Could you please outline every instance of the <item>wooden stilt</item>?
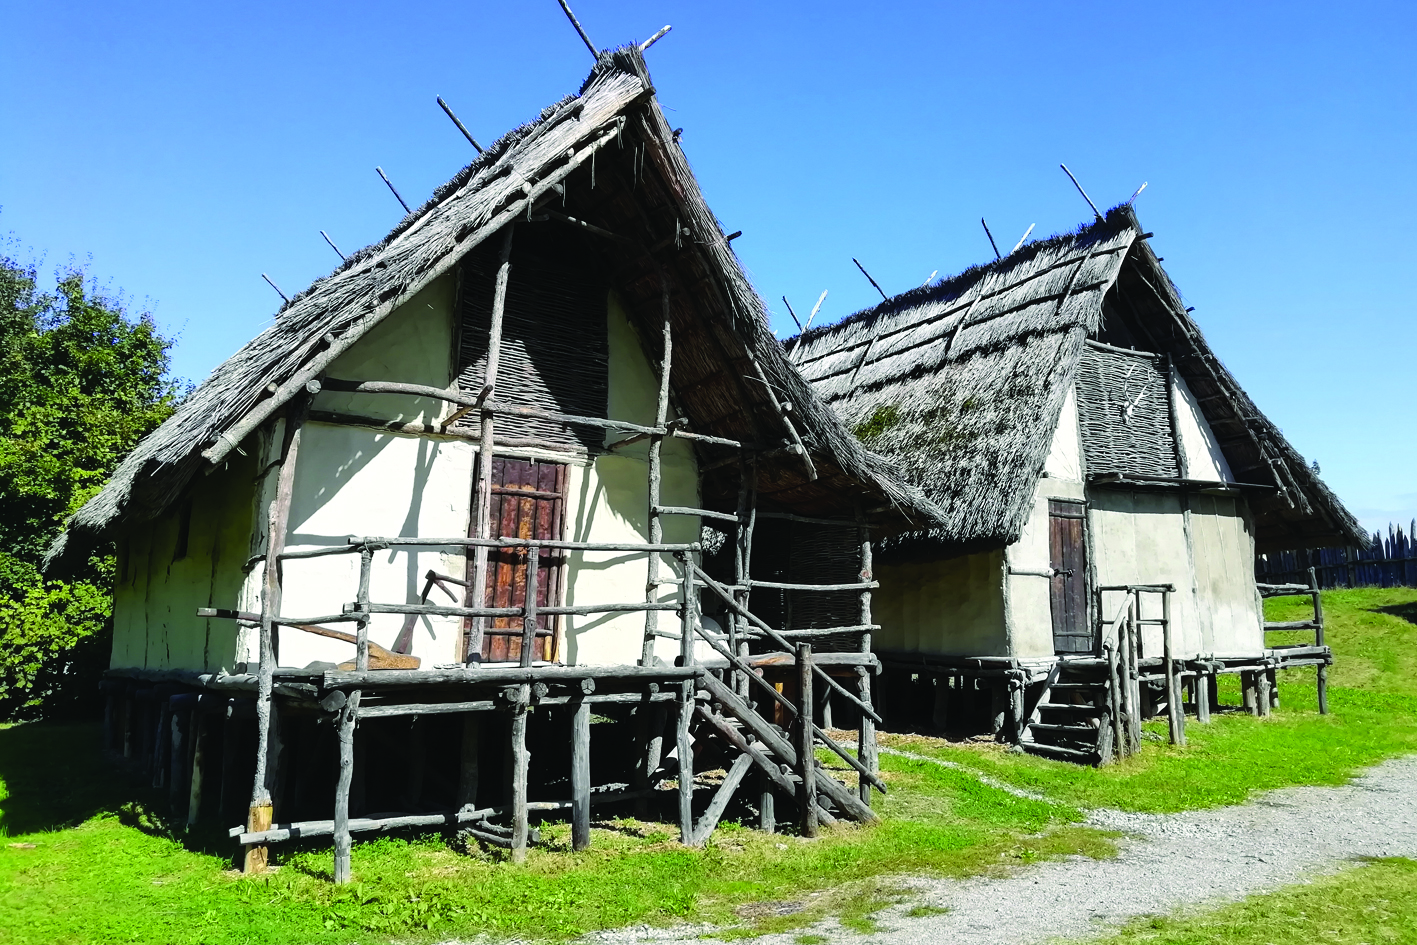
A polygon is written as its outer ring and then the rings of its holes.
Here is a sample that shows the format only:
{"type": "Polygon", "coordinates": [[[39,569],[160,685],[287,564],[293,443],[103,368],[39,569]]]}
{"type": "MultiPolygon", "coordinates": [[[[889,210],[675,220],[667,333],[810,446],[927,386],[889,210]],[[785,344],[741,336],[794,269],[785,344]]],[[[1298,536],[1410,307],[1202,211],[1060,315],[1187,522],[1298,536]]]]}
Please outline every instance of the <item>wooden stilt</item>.
{"type": "Polygon", "coordinates": [[[1024,739],[1024,733],[1027,720],[1025,714],[1025,681],[1016,675],[1011,675],[1008,682],[1012,728],[1010,742],[1015,745],[1021,745],[1024,739]]]}
{"type": "Polygon", "coordinates": [[[167,785],[170,766],[169,760],[173,741],[172,711],[168,697],[159,696],[158,708],[151,767],[152,787],[161,788],[167,785]]]}
{"type": "Polygon", "coordinates": [[[818,823],[816,801],[816,776],[815,739],[811,712],[813,689],[812,651],[811,644],[799,643],[796,649],[797,672],[799,691],[799,709],[796,727],[800,785],[799,807],[801,835],[814,838],[818,833],[818,823]]]}
{"type": "Polygon", "coordinates": [[[1181,701],[1181,689],[1178,678],[1176,661],[1173,649],[1173,637],[1171,615],[1171,591],[1162,591],[1162,601],[1163,657],[1165,664],[1168,731],[1171,744],[1182,746],[1186,744],[1185,727],[1185,718],[1181,701]]]}
{"type": "Polygon", "coordinates": [[[938,675],[933,678],[933,708],[931,718],[931,724],[934,729],[940,732],[948,731],[949,725],[950,693],[948,676],[938,675]]]}
{"type": "MultiPolygon", "coordinates": [[[[735,553],[735,585],[734,598],[742,608],[747,609],[749,603],[752,542],[756,519],[756,453],[745,450],[739,453],[740,485],[737,510],[738,520],[735,553]]],[[[738,656],[745,657],[750,653],[746,637],[749,623],[742,614],[735,612],[730,615],[730,625],[735,638],[730,641],[730,649],[738,656]]],[[[742,672],[735,672],[733,688],[741,697],[748,697],[749,681],[742,672]]]]}
{"type": "Polygon", "coordinates": [[[354,737],[361,691],[355,689],[349,695],[346,703],[338,715],[339,769],[335,799],[334,818],[334,863],[333,874],[334,882],[342,884],[351,881],[351,863],[352,841],[349,825],[350,813],[350,798],[354,772],[354,737]]]}
{"type": "MultiPolygon", "coordinates": [[[[637,763],[634,788],[637,792],[647,791],[651,785],[649,781],[662,764],[664,732],[667,723],[668,709],[664,702],[649,702],[652,693],[646,693],[636,712],[636,725],[637,763]]],[[[643,821],[650,816],[650,797],[642,793],[635,801],[635,816],[643,821]]]]}
{"type": "MultiPolygon", "coordinates": [[[[273,750],[279,751],[274,735],[273,676],[276,666],[276,618],[280,615],[282,592],[282,570],[280,556],[284,550],[296,468],[305,417],[309,408],[309,397],[303,394],[292,404],[286,417],[276,490],[268,508],[266,549],[260,632],[260,658],[258,674],[256,768],[248,814],[248,833],[267,830],[273,818],[272,790],[275,774],[273,750]]],[[[263,871],[267,866],[269,851],[265,844],[247,846],[244,869],[248,873],[263,871]]]]}
{"type": "Polygon", "coordinates": [[[1271,713],[1269,672],[1264,668],[1253,673],[1255,689],[1255,701],[1258,717],[1268,717],[1271,713]]]}
{"type": "Polygon", "coordinates": [[[478,793],[480,766],[479,760],[482,726],[478,713],[468,712],[463,717],[457,800],[459,808],[475,807],[478,793]]]}
{"type": "Polygon", "coordinates": [[[758,789],[759,793],[758,810],[758,828],[767,833],[774,833],[776,829],[775,802],[775,797],[772,780],[764,773],[760,771],[758,775],[758,789]]]}
{"type": "MultiPolygon", "coordinates": [[[[480,423],[480,437],[477,465],[477,489],[474,513],[474,537],[484,539],[492,536],[490,519],[492,479],[492,462],[495,445],[495,413],[488,404],[481,408],[480,423]]],[[[509,224],[506,228],[495,281],[493,305],[491,313],[487,360],[484,375],[484,391],[493,391],[497,384],[506,295],[510,276],[510,257],[514,227],[509,224]]],[[[469,602],[472,607],[482,607],[486,604],[488,547],[476,546],[473,553],[473,569],[469,602]]],[[[466,644],[465,661],[480,661],[483,635],[487,618],[483,616],[474,616],[466,644]]]]}
{"type": "Polygon", "coordinates": [[[584,850],[590,843],[590,706],[581,698],[572,703],[572,721],[571,744],[572,749],[571,770],[572,806],[571,818],[573,850],[584,850]]]}
{"type": "Polygon", "coordinates": [[[201,710],[200,702],[198,708],[194,710],[192,726],[190,775],[186,823],[188,828],[194,826],[200,819],[210,740],[211,713],[201,710]]]}
{"type": "Polygon", "coordinates": [[[1140,750],[1141,734],[1141,704],[1138,668],[1138,656],[1137,621],[1140,617],[1138,596],[1134,592],[1125,623],[1126,635],[1127,669],[1125,680],[1129,696],[1128,715],[1128,731],[1129,753],[1135,753],[1140,750]]]}
{"type": "Polygon", "coordinates": [[[693,836],[692,802],[695,776],[694,772],[692,748],[690,740],[690,723],[692,719],[695,687],[693,682],[686,680],[680,684],[680,698],[677,704],[676,729],[676,753],[679,765],[678,778],[678,807],[681,842],[686,845],[692,844],[693,836]]]}
{"type": "Polygon", "coordinates": [[[191,741],[198,697],[196,693],[173,696],[170,700],[171,709],[171,745],[169,754],[170,762],[168,781],[170,806],[174,814],[185,813],[188,803],[190,784],[191,741]]]}
{"type": "Polygon", "coordinates": [[[1316,667],[1317,671],[1317,696],[1319,713],[1325,715],[1329,714],[1328,697],[1328,664],[1321,664],[1316,667]]]}
{"type": "Polygon", "coordinates": [[[1270,667],[1265,672],[1267,684],[1268,702],[1269,708],[1271,712],[1280,708],[1280,695],[1278,685],[1278,677],[1276,668],[1270,667]]]}
{"type": "Polygon", "coordinates": [[[1116,757],[1124,757],[1127,753],[1127,743],[1123,728],[1124,724],[1123,714],[1124,708],[1121,673],[1118,656],[1118,647],[1110,639],[1103,647],[1108,662],[1109,683],[1107,690],[1107,700],[1113,736],[1113,750],[1116,757]]]}
{"type": "Polygon", "coordinates": [[[1194,702],[1196,710],[1196,716],[1198,724],[1209,724],[1211,719],[1211,694],[1210,690],[1212,678],[1207,671],[1199,670],[1193,681],[1194,702]]]}
{"type": "Polygon", "coordinates": [[[1005,739],[1005,724],[1008,705],[1007,682],[1002,679],[996,679],[989,682],[990,710],[990,725],[991,733],[997,742],[1005,739]]]}
{"type": "Polygon", "coordinates": [[[511,707],[511,782],[513,815],[511,856],[514,863],[525,862],[529,831],[528,790],[529,752],[527,745],[527,718],[530,689],[529,683],[519,686],[515,704],[511,707]]]}
{"type": "Polygon", "coordinates": [[[1256,672],[1246,670],[1240,673],[1242,692],[1242,704],[1244,709],[1252,715],[1259,715],[1260,711],[1258,706],[1257,697],[1258,688],[1256,682],[1256,672]]]}

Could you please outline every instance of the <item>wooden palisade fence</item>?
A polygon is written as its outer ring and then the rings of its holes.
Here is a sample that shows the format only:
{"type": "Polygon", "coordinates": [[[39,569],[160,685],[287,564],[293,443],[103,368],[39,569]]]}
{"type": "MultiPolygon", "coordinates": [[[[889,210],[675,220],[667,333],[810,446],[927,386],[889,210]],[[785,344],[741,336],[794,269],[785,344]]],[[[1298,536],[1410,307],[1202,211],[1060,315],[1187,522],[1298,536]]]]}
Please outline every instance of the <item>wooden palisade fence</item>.
{"type": "Polygon", "coordinates": [[[1307,581],[1310,568],[1315,571],[1321,588],[1417,586],[1417,520],[1413,520],[1405,533],[1400,525],[1390,524],[1386,538],[1374,531],[1370,547],[1349,546],[1279,552],[1258,556],[1256,562],[1257,580],[1275,583],[1302,583],[1307,581]]]}

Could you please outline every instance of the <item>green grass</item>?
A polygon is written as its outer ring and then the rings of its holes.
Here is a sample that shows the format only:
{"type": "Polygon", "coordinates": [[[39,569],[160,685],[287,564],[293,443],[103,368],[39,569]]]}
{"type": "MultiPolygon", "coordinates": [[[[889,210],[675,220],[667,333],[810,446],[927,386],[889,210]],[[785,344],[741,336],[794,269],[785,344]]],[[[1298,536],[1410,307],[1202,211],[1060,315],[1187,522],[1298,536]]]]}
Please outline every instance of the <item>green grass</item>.
{"type": "Polygon", "coordinates": [[[1271,893],[1258,895],[1231,906],[1198,914],[1145,918],[1130,923],[1123,932],[1105,939],[1095,945],[1115,945],[1139,943],[1150,945],[1299,945],[1380,945],[1417,942],[1417,862],[1407,859],[1384,859],[1357,865],[1338,874],[1271,893]]]}
{"type": "Polygon", "coordinates": [[[869,915],[901,895],[890,877],[905,874],[960,876],[1000,871],[1035,859],[1072,854],[1110,856],[1112,842],[1096,831],[1076,826],[1082,814],[1066,805],[1025,800],[984,785],[968,774],[905,759],[885,758],[884,773],[892,793],[877,804],[884,821],[877,828],[835,827],[814,842],[725,823],[705,850],[688,850],[669,839],[667,825],[620,821],[598,823],[591,850],[571,856],[567,826],[549,822],[524,867],[495,856],[456,854],[439,835],[384,839],[354,845],[355,884],[338,888],[328,881],[332,857],[324,844],[289,856],[275,873],[250,879],[228,870],[230,843],[224,836],[183,838],[150,813],[158,803],[122,802],[136,791],[99,762],[93,726],[38,724],[0,729],[0,812],[0,943],[154,942],[177,943],[412,941],[480,934],[562,939],[600,928],[645,922],[710,921],[750,934],[801,927],[830,913],[850,927],[870,928],[869,915]]]}
{"type": "MultiPolygon", "coordinates": [[[[154,814],[162,805],[99,761],[96,726],[42,723],[0,729],[0,945],[27,943],[334,943],[415,942],[480,935],[560,940],[598,929],[638,923],[709,922],[723,926],[722,938],[798,929],[830,914],[852,929],[870,932],[874,912],[906,895],[895,878],[908,875],[962,876],[995,873],[1039,859],[1074,854],[1105,856],[1114,851],[1109,837],[1079,825],[1083,807],[1165,811],[1238,802],[1255,790],[1292,784],[1339,784],[1358,768],[1417,747],[1417,590],[1326,593],[1330,641],[1339,655],[1331,677],[1332,716],[1315,713],[1312,683],[1296,674],[1281,682],[1282,709],[1268,720],[1230,714],[1207,726],[1189,725],[1191,745],[1183,751],[1149,739],[1141,756],[1105,769],[1087,769],[988,748],[890,736],[889,740],[1037,791],[1049,800],[1029,800],[986,786],[972,773],[888,755],[881,760],[892,793],[876,803],[884,821],[876,828],[835,827],[813,842],[725,823],[705,850],[688,850],[669,839],[671,827],[626,820],[597,823],[591,850],[571,856],[565,824],[543,825],[544,843],[519,867],[492,855],[455,853],[440,835],[391,837],[354,845],[355,884],[337,888],[329,882],[330,852],[324,844],[287,852],[278,872],[251,879],[229,870],[230,842],[222,835],[184,836],[154,814]]],[[[1290,617],[1291,601],[1277,601],[1271,619],[1290,617]]],[[[1360,875],[1384,878],[1391,867],[1378,863],[1360,875]]]]}
{"type": "MultiPolygon", "coordinates": [[[[885,743],[966,766],[1065,804],[1080,807],[1112,807],[1130,811],[1167,812],[1239,803],[1256,791],[1294,785],[1332,785],[1344,783],[1356,770],[1417,747],[1417,589],[1358,589],[1323,593],[1329,644],[1334,648],[1336,662],[1330,673],[1330,715],[1318,715],[1313,670],[1294,670],[1280,675],[1281,710],[1265,720],[1238,713],[1220,715],[1209,725],[1187,724],[1188,747],[1174,748],[1165,743],[1165,723],[1147,723],[1148,737],[1140,754],[1108,767],[1094,769],[1006,752],[1001,746],[949,743],[939,739],[896,735],[882,736],[885,743]]],[[[1283,598],[1266,601],[1269,620],[1300,619],[1308,599],[1283,598]]],[[[1225,676],[1221,694],[1228,704],[1238,704],[1238,681],[1225,676]]],[[[1282,642],[1282,634],[1271,634],[1271,644],[1282,642]]]]}

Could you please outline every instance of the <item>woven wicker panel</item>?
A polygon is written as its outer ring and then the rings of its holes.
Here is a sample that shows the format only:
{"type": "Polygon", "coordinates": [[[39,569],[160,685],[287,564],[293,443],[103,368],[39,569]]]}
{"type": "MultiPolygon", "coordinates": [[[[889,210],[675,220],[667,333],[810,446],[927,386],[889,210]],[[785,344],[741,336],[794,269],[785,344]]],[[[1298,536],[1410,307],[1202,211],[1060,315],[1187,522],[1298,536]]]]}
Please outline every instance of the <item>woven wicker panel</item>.
{"type": "Polygon", "coordinates": [[[1089,475],[1114,473],[1169,477],[1180,476],[1171,421],[1166,375],[1154,359],[1088,347],[1084,350],[1076,377],[1077,397],[1083,448],[1089,475]]]}
{"type": "MultiPolygon", "coordinates": [[[[504,320],[501,353],[494,400],[509,404],[584,416],[604,417],[607,409],[608,350],[605,282],[593,270],[574,261],[586,258],[573,247],[526,226],[515,235],[504,320]]],[[[489,246],[470,254],[463,268],[461,330],[458,385],[464,392],[479,393],[484,383],[498,248],[489,246]]],[[[496,419],[497,440],[534,438],[564,448],[587,448],[603,444],[603,431],[588,427],[572,427],[541,419],[503,416],[496,419]]],[[[457,429],[476,430],[481,422],[473,412],[457,424],[457,429]]]]}

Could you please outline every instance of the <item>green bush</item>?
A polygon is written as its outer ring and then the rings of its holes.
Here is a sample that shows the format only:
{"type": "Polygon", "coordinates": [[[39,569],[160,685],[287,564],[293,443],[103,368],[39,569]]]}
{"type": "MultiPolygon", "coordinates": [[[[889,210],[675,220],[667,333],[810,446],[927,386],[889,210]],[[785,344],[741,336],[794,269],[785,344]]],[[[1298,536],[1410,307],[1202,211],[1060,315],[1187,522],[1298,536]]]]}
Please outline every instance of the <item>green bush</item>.
{"type": "Polygon", "coordinates": [[[82,566],[47,576],[39,571],[44,550],[58,534],[65,519],[96,493],[122,458],[173,411],[182,393],[169,374],[170,340],[160,334],[149,314],[129,318],[120,300],[101,294],[76,269],[61,273],[55,293],[39,292],[36,268],[0,254],[0,721],[82,712],[94,703],[97,676],[107,664],[114,565],[111,547],[97,549],[82,566]]]}

